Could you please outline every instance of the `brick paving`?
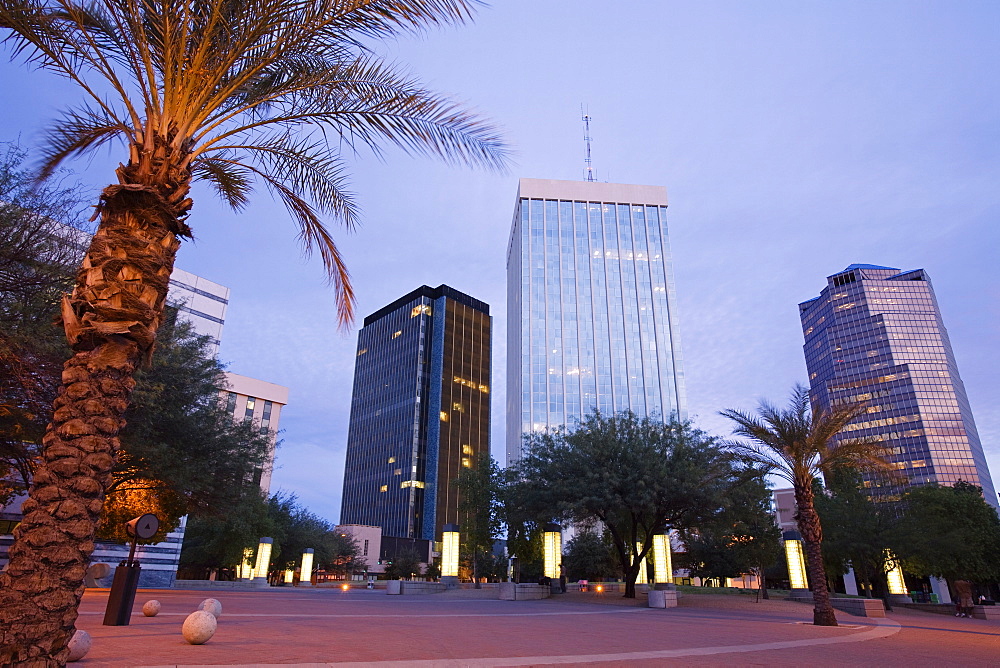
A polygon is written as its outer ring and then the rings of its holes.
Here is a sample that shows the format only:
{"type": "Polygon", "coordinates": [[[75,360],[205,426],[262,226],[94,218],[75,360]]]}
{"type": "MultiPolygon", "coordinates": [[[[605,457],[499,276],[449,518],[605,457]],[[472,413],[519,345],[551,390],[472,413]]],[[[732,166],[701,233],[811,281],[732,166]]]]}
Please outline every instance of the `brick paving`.
{"type": "Polygon", "coordinates": [[[782,600],[759,601],[748,595],[685,595],[678,609],[647,609],[644,596],[632,602],[615,593],[571,593],[540,601],[495,601],[496,589],[464,590],[417,596],[388,596],[383,591],[277,588],[261,591],[225,591],[139,590],[130,627],[106,627],[102,625],[108,590],[91,590],[85,594],[77,626],[90,632],[94,646],[84,661],[72,665],[84,667],[232,665],[254,666],[347,664],[401,668],[575,664],[594,666],[712,665],[842,665],[973,666],[1000,665],[1000,622],[959,618],[907,610],[895,610],[884,620],[859,618],[838,611],[839,628],[819,628],[811,625],[811,606],[782,600]],[[198,646],[187,645],[179,633],[183,619],[206,597],[218,598],[224,605],[217,632],[207,644],[198,646]],[[141,604],[153,597],[162,603],[162,612],[154,619],[141,616],[141,604]]]}

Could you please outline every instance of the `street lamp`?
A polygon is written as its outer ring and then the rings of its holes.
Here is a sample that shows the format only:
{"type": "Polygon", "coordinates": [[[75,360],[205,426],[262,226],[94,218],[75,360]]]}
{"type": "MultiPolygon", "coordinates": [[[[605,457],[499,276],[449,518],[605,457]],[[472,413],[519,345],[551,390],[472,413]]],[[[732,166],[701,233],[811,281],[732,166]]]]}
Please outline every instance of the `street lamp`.
{"type": "Polygon", "coordinates": [[[673,583],[673,577],[672,560],[670,539],[668,533],[654,535],[653,540],[653,548],[654,580],[656,584],[669,584],[673,583]]]}
{"type": "Polygon", "coordinates": [[[449,588],[457,587],[458,583],[459,559],[459,552],[460,540],[459,525],[450,523],[443,526],[442,541],[441,572],[441,580],[449,588]]]}
{"type": "Polygon", "coordinates": [[[267,578],[273,541],[271,537],[262,537],[259,542],[254,570],[253,583],[259,586],[268,586],[267,578]]]}
{"type": "Polygon", "coordinates": [[[803,596],[803,590],[808,590],[808,582],[806,574],[806,567],[803,552],[801,535],[796,531],[787,531],[782,534],[788,568],[793,599],[796,594],[795,590],[799,590],[799,597],[803,596]]]}
{"type": "Polygon", "coordinates": [[[312,586],[311,579],[311,575],[313,567],[314,552],[314,548],[306,548],[303,553],[301,560],[300,579],[299,586],[307,587],[312,586]]]}
{"type": "Polygon", "coordinates": [[[554,523],[550,523],[546,525],[543,537],[544,571],[544,575],[554,581],[558,581],[560,575],[559,568],[561,564],[561,525],[554,523]]]}

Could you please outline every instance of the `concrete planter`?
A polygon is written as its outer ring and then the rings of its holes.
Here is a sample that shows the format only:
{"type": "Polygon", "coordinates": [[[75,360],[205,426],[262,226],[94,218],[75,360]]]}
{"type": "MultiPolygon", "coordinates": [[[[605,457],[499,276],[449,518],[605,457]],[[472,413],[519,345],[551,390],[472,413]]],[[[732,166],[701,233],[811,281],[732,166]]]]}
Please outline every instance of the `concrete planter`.
{"type": "Polygon", "coordinates": [[[648,607],[653,608],[670,608],[677,607],[678,604],[676,591],[655,589],[648,592],[648,607]]]}
{"type": "Polygon", "coordinates": [[[523,583],[503,582],[499,584],[499,596],[500,600],[537,600],[551,597],[551,587],[532,583],[523,583]]]}

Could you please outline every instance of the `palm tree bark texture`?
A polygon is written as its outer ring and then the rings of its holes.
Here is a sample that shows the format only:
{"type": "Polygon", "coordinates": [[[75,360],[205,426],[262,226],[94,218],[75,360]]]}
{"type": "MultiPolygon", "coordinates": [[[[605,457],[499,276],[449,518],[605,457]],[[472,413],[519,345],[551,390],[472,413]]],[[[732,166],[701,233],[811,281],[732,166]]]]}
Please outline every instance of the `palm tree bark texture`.
{"type": "Polygon", "coordinates": [[[795,517],[803,542],[808,578],[814,601],[814,625],[837,626],[838,622],[830,602],[830,596],[822,554],[822,527],[814,502],[814,493],[811,485],[795,485],[794,491],[797,509],[795,517]]]}
{"type": "Polygon", "coordinates": [[[139,162],[117,168],[119,182],[104,189],[99,206],[100,224],[82,264],[73,293],[62,301],[62,322],[73,353],[64,368],[52,419],[43,438],[43,454],[11,548],[9,566],[0,576],[0,598],[7,622],[0,631],[0,665],[58,666],[65,663],[84,586],[85,571],[94,547],[94,533],[119,446],[118,435],[134,384],[133,372],[152,353],[154,338],[161,317],[180,236],[190,234],[183,220],[192,204],[187,197],[191,175],[175,167],[179,162],[164,141],[157,141],[152,151],[139,151],[139,162]]]}

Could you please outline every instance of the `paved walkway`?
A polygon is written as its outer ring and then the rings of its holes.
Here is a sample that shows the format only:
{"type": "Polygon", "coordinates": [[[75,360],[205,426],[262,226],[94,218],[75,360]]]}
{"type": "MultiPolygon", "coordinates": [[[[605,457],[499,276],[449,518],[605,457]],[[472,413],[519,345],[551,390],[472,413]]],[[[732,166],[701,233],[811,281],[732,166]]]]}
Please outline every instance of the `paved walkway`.
{"type": "Polygon", "coordinates": [[[79,666],[87,668],[130,666],[268,666],[296,664],[302,666],[357,665],[399,668],[511,666],[585,664],[589,666],[715,665],[873,665],[944,666],[997,665],[1000,661],[1000,622],[958,618],[906,610],[893,612],[887,619],[858,618],[838,611],[839,628],[812,627],[810,605],[778,600],[755,602],[751,596],[686,595],[677,609],[648,609],[643,598],[628,602],[618,594],[572,593],[546,600],[509,602],[490,599],[496,590],[467,590],[419,596],[386,596],[385,591],[277,588],[263,591],[195,591],[139,590],[130,627],[102,626],[107,590],[86,592],[78,625],[93,637],[93,649],[79,666]],[[179,635],[183,619],[207,596],[219,599],[224,606],[217,633],[206,645],[190,646],[179,635]],[[162,603],[162,612],[154,619],[141,616],[141,604],[153,597],[162,603]]]}

